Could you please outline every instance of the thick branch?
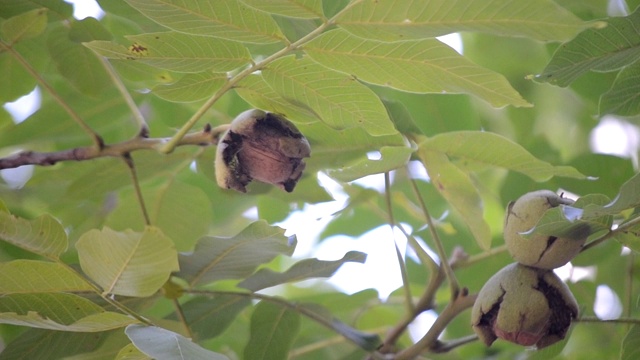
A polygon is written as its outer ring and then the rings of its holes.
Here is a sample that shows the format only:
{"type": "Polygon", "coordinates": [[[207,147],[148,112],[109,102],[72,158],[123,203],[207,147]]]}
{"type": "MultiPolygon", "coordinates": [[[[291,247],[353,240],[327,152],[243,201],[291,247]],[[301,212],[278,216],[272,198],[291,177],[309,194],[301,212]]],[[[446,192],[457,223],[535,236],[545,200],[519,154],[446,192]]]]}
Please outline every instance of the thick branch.
{"type": "MultiPolygon", "coordinates": [[[[81,147],[55,152],[45,152],[23,151],[4,158],[0,158],[0,169],[16,168],[25,165],[35,165],[46,166],[55,164],[61,161],[80,161],[89,160],[102,157],[122,157],[134,151],[143,150],[156,150],[170,140],[167,138],[147,138],[142,136],[138,136],[129,140],[115,144],[105,145],[101,148],[93,146],[81,147]]],[[[217,143],[222,133],[228,129],[228,125],[223,125],[213,128],[207,125],[203,131],[186,135],[179,141],[178,146],[189,145],[206,146],[217,143]]]]}

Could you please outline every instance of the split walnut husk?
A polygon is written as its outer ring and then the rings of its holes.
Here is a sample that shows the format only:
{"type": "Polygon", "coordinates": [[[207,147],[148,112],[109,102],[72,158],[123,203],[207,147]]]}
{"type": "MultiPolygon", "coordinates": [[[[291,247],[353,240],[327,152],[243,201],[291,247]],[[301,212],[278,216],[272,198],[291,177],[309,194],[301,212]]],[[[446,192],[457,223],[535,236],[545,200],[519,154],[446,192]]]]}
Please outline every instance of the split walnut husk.
{"type": "Polygon", "coordinates": [[[588,226],[583,227],[570,236],[551,236],[539,234],[533,234],[529,236],[522,235],[532,230],[543,216],[546,211],[554,207],[574,204],[573,200],[564,198],[549,190],[540,190],[525,194],[508,205],[505,218],[504,231],[504,238],[509,252],[515,261],[525,265],[546,269],[552,269],[565,265],[580,252],[589,234],[588,226]]]}
{"type": "Polygon", "coordinates": [[[498,338],[525,346],[534,346],[540,349],[564,339],[573,319],[578,316],[578,305],[573,295],[565,283],[551,270],[547,270],[525,266],[517,263],[513,263],[503,268],[487,281],[479,293],[472,311],[472,327],[482,342],[489,346],[498,338]]]}
{"type": "Polygon", "coordinates": [[[251,109],[239,114],[232,122],[229,129],[221,138],[218,145],[216,156],[216,179],[219,186],[223,188],[246,192],[246,186],[254,179],[258,181],[275,185],[288,192],[293,191],[304,170],[305,166],[303,159],[310,156],[310,146],[307,140],[295,126],[282,115],[255,109],[251,109]]]}

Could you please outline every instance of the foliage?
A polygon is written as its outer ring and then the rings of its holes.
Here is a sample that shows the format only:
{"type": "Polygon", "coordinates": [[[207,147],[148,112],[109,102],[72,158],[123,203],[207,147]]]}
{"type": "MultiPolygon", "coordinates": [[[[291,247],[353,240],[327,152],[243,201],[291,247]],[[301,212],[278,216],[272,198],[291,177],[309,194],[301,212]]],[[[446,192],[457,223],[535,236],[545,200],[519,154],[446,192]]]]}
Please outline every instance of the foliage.
{"type": "MultiPolygon", "coordinates": [[[[630,126],[640,123],[638,9],[620,17],[607,17],[607,1],[409,0],[396,1],[248,0],[99,0],[103,18],[73,19],[72,6],[62,1],[0,0],[0,99],[7,104],[37,88],[43,96],[38,111],[16,124],[6,110],[0,110],[0,200],[0,358],[184,359],[328,359],[383,358],[410,359],[429,352],[429,357],[510,359],[523,354],[532,358],[633,358],[638,351],[638,273],[640,181],[633,159],[593,153],[588,139],[604,115],[619,115],[630,126]],[[588,226],[592,238],[572,264],[590,269],[592,277],[568,282],[582,312],[565,341],[537,352],[501,341],[486,349],[472,333],[468,311],[484,282],[509,261],[501,236],[505,204],[525,193],[542,187],[581,196],[575,206],[550,209],[532,232],[557,235],[588,226]],[[235,115],[252,107],[286,115],[310,141],[312,151],[302,178],[292,194],[254,181],[245,195],[216,187],[214,170],[215,142],[235,115]],[[370,289],[347,295],[323,279],[302,287],[300,281],[334,276],[345,265],[360,267],[368,255],[358,250],[332,254],[332,259],[320,259],[311,254],[293,254],[303,234],[286,231],[288,216],[339,196],[347,198],[316,239],[320,244],[339,235],[357,237],[382,226],[400,230],[386,242],[396,249],[388,256],[400,270],[402,285],[387,298],[370,289]],[[622,319],[596,319],[596,287],[605,284],[622,300],[622,319]],[[438,317],[435,323],[413,341],[406,328],[423,311],[438,317]],[[455,31],[462,35],[464,56],[435,38],[455,31]],[[14,185],[9,168],[34,169],[25,183],[14,185]],[[375,191],[359,178],[385,178],[384,191],[375,191]]],[[[632,11],[639,3],[627,1],[632,11]]]]}

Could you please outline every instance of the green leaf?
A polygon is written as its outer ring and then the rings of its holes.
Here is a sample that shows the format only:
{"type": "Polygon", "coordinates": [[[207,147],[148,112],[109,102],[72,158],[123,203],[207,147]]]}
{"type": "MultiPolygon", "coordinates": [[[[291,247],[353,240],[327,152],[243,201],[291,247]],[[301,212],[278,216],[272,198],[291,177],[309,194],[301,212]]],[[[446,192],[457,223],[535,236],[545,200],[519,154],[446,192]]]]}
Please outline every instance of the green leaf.
{"type": "Polygon", "coordinates": [[[640,254],[640,227],[636,226],[622,232],[618,231],[613,237],[616,241],[625,246],[633,251],[637,254],[640,254]]]}
{"type": "Polygon", "coordinates": [[[385,146],[380,149],[381,158],[369,159],[367,155],[359,159],[354,163],[345,163],[344,167],[335,170],[331,170],[327,172],[330,176],[340,181],[349,182],[363,177],[368,175],[387,172],[406,165],[415,149],[407,147],[391,147],[385,146]]]}
{"type": "Polygon", "coordinates": [[[398,133],[393,135],[381,136],[373,136],[366,132],[366,129],[359,127],[341,130],[333,129],[321,122],[310,124],[298,125],[299,130],[305,135],[311,144],[313,155],[307,162],[307,171],[314,169],[322,170],[331,169],[340,169],[348,162],[362,157],[364,153],[371,151],[378,151],[383,147],[387,146],[394,147],[406,147],[406,143],[402,136],[398,133]]]}
{"type": "Polygon", "coordinates": [[[322,0],[272,0],[268,1],[258,0],[241,0],[246,4],[252,7],[266,12],[288,17],[309,19],[323,17],[323,13],[322,0]]]}
{"type": "Polygon", "coordinates": [[[22,333],[7,345],[0,354],[0,360],[37,359],[70,359],[74,355],[88,352],[93,350],[99,346],[105,339],[107,332],[96,333],[84,332],[73,332],[49,330],[31,328],[22,333]]]}
{"type": "MultiPolygon", "coordinates": [[[[73,41],[70,37],[70,31],[78,26],[81,29],[77,31],[87,31],[88,28],[95,27],[102,27],[95,19],[93,21],[85,20],[71,23],[71,29],[67,29],[61,26],[50,32],[47,41],[47,49],[58,71],[76,88],[81,92],[96,97],[101,94],[112,85],[111,80],[99,58],[90,50],[85,47],[79,42],[73,41]]],[[[97,29],[94,33],[98,34],[103,31],[97,29]]]]}
{"type": "Polygon", "coordinates": [[[400,133],[405,134],[411,134],[424,135],[420,128],[408,109],[408,107],[400,101],[393,100],[382,98],[383,102],[388,113],[391,119],[400,133]]]}
{"type": "Polygon", "coordinates": [[[618,194],[611,203],[601,206],[592,206],[585,208],[583,217],[588,218],[596,218],[605,215],[615,215],[625,210],[635,208],[640,206],[640,173],[635,175],[624,183],[621,187],[618,194]]]}
{"type": "Polygon", "coordinates": [[[65,231],[61,224],[48,214],[43,215],[33,220],[28,220],[16,217],[6,212],[0,212],[0,239],[8,242],[23,249],[51,259],[57,259],[62,253],[66,251],[68,245],[67,236],[65,231]]]}
{"type": "Polygon", "coordinates": [[[632,14],[626,17],[609,18],[605,27],[585,30],[574,39],[561,46],[555,53],[541,74],[536,76],[536,80],[542,82],[548,82],[554,85],[565,87],[587,71],[613,71],[636,62],[640,55],[640,29],[637,25],[640,21],[640,8],[632,14]]]}
{"type": "Polygon", "coordinates": [[[47,8],[38,8],[13,17],[3,22],[0,29],[3,40],[10,44],[13,44],[21,40],[35,37],[45,30],[47,23],[47,8]]]}
{"type": "Polygon", "coordinates": [[[137,348],[136,348],[134,344],[128,344],[119,351],[114,360],[152,360],[152,358],[146,355],[137,348]]]}
{"type": "Polygon", "coordinates": [[[184,1],[180,0],[126,0],[126,2],[146,16],[159,24],[180,32],[191,34],[217,37],[237,41],[262,44],[281,41],[285,38],[281,33],[275,21],[266,13],[250,8],[236,0],[215,1],[201,0],[184,1]]]}
{"type": "Polygon", "coordinates": [[[244,350],[244,359],[288,359],[288,353],[300,329],[300,314],[288,308],[275,304],[264,301],[262,301],[256,307],[251,318],[251,335],[249,341],[244,350]]]}
{"type": "Polygon", "coordinates": [[[58,20],[67,19],[72,17],[74,8],[72,4],[62,1],[38,0],[22,1],[24,0],[2,0],[0,3],[0,13],[2,18],[8,18],[32,10],[43,8],[47,8],[52,15],[55,15],[54,19],[58,20]]]}
{"type": "Polygon", "coordinates": [[[604,195],[598,194],[590,194],[580,198],[573,206],[563,205],[550,209],[544,213],[542,217],[531,231],[527,231],[524,235],[526,237],[536,234],[541,234],[551,236],[581,239],[598,232],[610,230],[613,220],[611,216],[603,215],[596,217],[591,216],[583,209],[587,209],[592,206],[599,206],[607,203],[610,199],[604,195]]]}
{"type": "MultiPolygon", "coordinates": [[[[223,333],[234,321],[241,311],[251,304],[251,299],[245,296],[227,295],[214,295],[205,297],[197,297],[183,304],[182,307],[186,321],[198,339],[202,340],[215,337],[223,333]]],[[[177,319],[177,315],[173,315],[169,318],[177,319]]]]}
{"type": "Polygon", "coordinates": [[[295,236],[289,237],[284,236],[284,230],[277,227],[269,226],[265,221],[259,221],[251,224],[241,232],[232,238],[212,237],[205,237],[199,240],[193,253],[179,255],[180,269],[178,275],[188,281],[191,286],[199,285],[223,279],[240,279],[249,276],[260,265],[270,261],[280,254],[291,255],[297,242],[295,236]]]}
{"type": "Polygon", "coordinates": [[[178,270],[177,253],[171,240],[155,227],[148,227],[141,233],[131,231],[117,232],[105,227],[102,231],[94,229],[82,235],[76,245],[82,270],[102,288],[105,294],[111,294],[143,297],[152,295],[161,288],[168,279],[171,273],[178,270]]]}
{"type": "Polygon", "coordinates": [[[619,72],[611,88],[601,96],[600,100],[599,109],[600,114],[612,114],[624,116],[634,116],[640,114],[640,60],[626,67],[619,72]]]}
{"type": "Polygon", "coordinates": [[[36,79],[29,74],[19,62],[9,52],[2,52],[0,55],[0,76],[5,86],[0,86],[0,101],[5,102],[9,102],[14,101],[32,91],[36,85],[36,79]]]}
{"type": "Polygon", "coordinates": [[[478,245],[484,250],[488,250],[491,245],[491,231],[483,216],[483,209],[482,200],[469,176],[448,160],[446,154],[429,150],[424,144],[419,145],[418,155],[425,166],[429,175],[432,184],[451,206],[461,217],[473,235],[478,245]]]}
{"type": "Polygon", "coordinates": [[[168,330],[159,327],[139,325],[130,325],[125,329],[125,333],[136,347],[145,354],[155,359],[160,360],[228,360],[227,356],[204,349],[183,336],[168,330]]]}
{"type": "Polygon", "coordinates": [[[632,360],[637,359],[640,355],[640,326],[634,324],[629,330],[622,342],[622,347],[620,356],[620,360],[632,360]]]}
{"type": "Polygon", "coordinates": [[[585,27],[584,23],[568,11],[551,1],[546,0],[532,1],[490,0],[441,0],[423,1],[407,0],[388,2],[368,0],[363,1],[352,7],[338,18],[337,24],[357,36],[387,41],[395,41],[439,36],[459,31],[475,31],[507,36],[524,36],[543,41],[564,40],[572,38],[577,32],[585,27]]]}
{"type": "Polygon", "coordinates": [[[311,303],[305,303],[298,306],[306,311],[304,312],[313,314],[313,317],[317,319],[324,319],[326,323],[330,328],[366,351],[372,351],[378,348],[381,344],[381,340],[379,336],[375,334],[366,333],[353,328],[332,316],[329,310],[320,305],[311,303]]]}
{"type": "Polygon", "coordinates": [[[347,262],[353,262],[364,263],[366,259],[366,254],[355,251],[350,251],[344,255],[342,259],[333,261],[325,261],[312,258],[299,261],[286,271],[282,273],[278,273],[266,268],[261,269],[237,285],[240,287],[245,288],[253,292],[284,283],[300,281],[313,278],[327,278],[332,276],[341,266],[347,262]]]}
{"type": "MultiPolygon", "coordinates": [[[[172,240],[178,251],[192,249],[195,242],[209,231],[211,220],[213,216],[210,202],[205,192],[201,188],[175,180],[165,182],[156,187],[148,188],[151,190],[145,199],[148,214],[152,224],[156,224],[163,233],[172,240]]],[[[120,194],[117,208],[109,216],[105,224],[110,227],[117,230],[124,229],[143,230],[144,219],[133,189],[127,189],[120,194]]]]}
{"type": "Polygon", "coordinates": [[[426,39],[391,43],[360,38],[338,29],[326,33],[304,46],[305,51],[311,58],[325,66],[343,72],[354,75],[359,79],[370,83],[389,87],[404,91],[422,93],[462,93],[474,95],[488,102],[495,107],[502,107],[507,105],[524,106],[532,106],[523,99],[502,75],[473,63],[445,44],[435,39],[426,39]]]}
{"type": "Polygon", "coordinates": [[[422,142],[419,146],[424,150],[441,152],[457,160],[456,164],[464,168],[481,169],[487,166],[494,166],[504,168],[522,173],[539,182],[546,181],[555,176],[561,176],[582,179],[587,177],[571,167],[565,166],[554,166],[536,158],[520,145],[498,134],[481,131],[458,131],[439,134],[422,142]]]}
{"type": "Polygon", "coordinates": [[[267,110],[276,113],[284,114],[290,120],[297,124],[302,123],[313,123],[321,120],[317,114],[310,108],[301,104],[293,104],[282,97],[267,84],[262,76],[257,74],[252,74],[241,80],[235,90],[245,101],[257,108],[267,110]]]}
{"type": "Polygon", "coordinates": [[[123,314],[106,311],[99,306],[88,300],[77,295],[61,293],[40,293],[38,294],[11,294],[0,297],[0,323],[41,328],[45,329],[66,331],[95,332],[120,328],[138,321],[123,314]]]}
{"type": "Polygon", "coordinates": [[[153,88],[152,92],[159,97],[166,100],[174,102],[193,102],[205,99],[210,97],[221,88],[223,84],[227,81],[227,77],[225,73],[203,72],[202,73],[188,74],[176,82],[168,85],[159,85],[153,88]]]}
{"type": "Polygon", "coordinates": [[[266,82],[285,99],[296,105],[302,104],[313,111],[325,123],[335,129],[346,129],[354,127],[361,127],[374,136],[389,135],[397,133],[390,120],[380,99],[367,87],[357,82],[354,78],[344,74],[332,71],[306,58],[296,59],[292,55],[275,61],[263,70],[262,74],[266,82]]]}
{"type": "Polygon", "coordinates": [[[93,287],[84,279],[67,267],[60,264],[33,260],[15,260],[7,263],[0,263],[0,296],[7,294],[20,293],[62,292],[72,292],[93,291],[93,287]]]}

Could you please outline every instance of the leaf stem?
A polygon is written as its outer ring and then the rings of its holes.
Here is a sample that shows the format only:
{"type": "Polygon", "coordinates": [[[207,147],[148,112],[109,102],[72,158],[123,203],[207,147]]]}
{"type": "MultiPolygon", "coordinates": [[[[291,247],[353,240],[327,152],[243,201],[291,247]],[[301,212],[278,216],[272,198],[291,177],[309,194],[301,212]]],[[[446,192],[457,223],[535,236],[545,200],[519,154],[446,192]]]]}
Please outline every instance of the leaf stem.
{"type": "Polygon", "coordinates": [[[8,51],[36,80],[52,97],[70,116],[87,134],[89,134],[96,148],[101,149],[105,145],[100,135],[93,130],[64,100],[51,85],[50,86],[27,61],[12,47],[0,40],[0,49],[4,49],[8,51]]]}
{"type": "Polygon", "coordinates": [[[131,178],[139,205],[145,222],[145,226],[150,226],[151,222],[145,203],[144,198],[140,186],[135,165],[130,153],[125,153],[122,158],[128,167],[130,171],[131,178]]]}
{"type": "Polygon", "coordinates": [[[130,110],[140,130],[139,131],[140,136],[147,137],[149,130],[147,123],[144,117],[120,78],[109,61],[103,57],[99,57],[104,67],[115,86],[122,96],[130,110]]]}

